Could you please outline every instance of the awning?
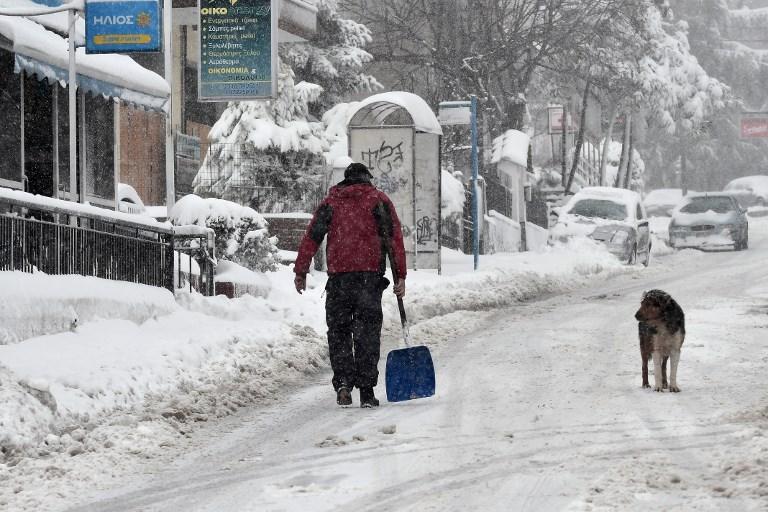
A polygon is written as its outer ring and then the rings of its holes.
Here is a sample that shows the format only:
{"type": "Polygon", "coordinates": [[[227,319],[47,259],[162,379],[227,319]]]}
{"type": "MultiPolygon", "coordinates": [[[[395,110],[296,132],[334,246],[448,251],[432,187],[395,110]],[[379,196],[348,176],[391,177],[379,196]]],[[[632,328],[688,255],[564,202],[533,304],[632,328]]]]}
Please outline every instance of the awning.
{"type": "MultiPolygon", "coordinates": [[[[159,111],[166,111],[170,92],[167,82],[159,75],[141,66],[128,56],[116,54],[87,55],[82,47],[76,50],[76,66],[78,86],[91,93],[119,99],[142,108],[159,111]]],[[[15,69],[17,73],[23,71],[42,80],[57,81],[65,85],[68,80],[69,54],[67,40],[30,19],[23,17],[0,16],[0,34],[12,42],[15,59],[15,69]]]]}
{"type": "MultiPolygon", "coordinates": [[[[118,98],[122,101],[129,103],[141,108],[158,111],[165,111],[168,98],[151,95],[123,86],[77,73],[77,86],[93,94],[99,94],[105,97],[118,98]]],[[[18,73],[22,70],[31,75],[35,76],[40,80],[57,81],[63,84],[67,84],[69,77],[67,69],[63,69],[17,53],[15,57],[15,72],[18,73]]]]}

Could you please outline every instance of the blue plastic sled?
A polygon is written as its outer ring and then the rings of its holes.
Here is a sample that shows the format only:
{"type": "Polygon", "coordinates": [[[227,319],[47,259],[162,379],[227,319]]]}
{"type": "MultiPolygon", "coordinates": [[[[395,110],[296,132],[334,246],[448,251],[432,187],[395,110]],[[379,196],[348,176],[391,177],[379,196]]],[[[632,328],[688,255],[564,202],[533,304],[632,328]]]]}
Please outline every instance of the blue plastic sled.
{"type": "Polygon", "coordinates": [[[390,403],[433,396],[435,392],[435,370],[429,349],[423,345],[394,350],[388,354],[385,375],[387,399],[390,403]]]}

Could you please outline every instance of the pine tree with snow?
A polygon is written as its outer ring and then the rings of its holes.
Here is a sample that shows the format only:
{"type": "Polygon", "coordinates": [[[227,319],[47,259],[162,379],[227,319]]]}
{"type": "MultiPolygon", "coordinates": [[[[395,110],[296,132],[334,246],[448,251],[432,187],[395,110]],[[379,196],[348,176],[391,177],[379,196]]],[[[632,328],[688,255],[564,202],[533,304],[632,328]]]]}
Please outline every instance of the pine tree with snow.
{"type": "Polygon", "coordinates": [[[349,19],[340,18],[338,12],[338,2],[334,0],[318,0],[315,5],[318,9],[317,18],[317,29],[315,35],[308,44],[298,43],[285,44],[281,49],[281,58],[290,65],[300,80],[317,84],[323,88],[322,94],[310,105],[310,110],[315,117],[320,118],[324,112],[343,100],[351,93],[381,89],[381,84],[372,76],[363,72],[362,68],[373,60],[372,55],[365,50],[366,45],[372,41],[370,30],[364,25],[349,19]]]}
{"type": "Polygon", "coordinates": [[[323,112],[349,93],[382,87],[374,78],[362,72],[363,66],[373,58],[363,49],[371,39],[370,33],[364,25],[339,17],[335,0],[319,0],[316,35],[307,43],[283,43],[279,50],[278,96],[273,102],[231,102],[209,134],[211,147],[193,183],[196,194],[223,198],[251,206],[259,211],[307,210],[313,207],[322,188],[326,167],[325,153],[330,149],[324,125],[319,119],[323,112]]]}

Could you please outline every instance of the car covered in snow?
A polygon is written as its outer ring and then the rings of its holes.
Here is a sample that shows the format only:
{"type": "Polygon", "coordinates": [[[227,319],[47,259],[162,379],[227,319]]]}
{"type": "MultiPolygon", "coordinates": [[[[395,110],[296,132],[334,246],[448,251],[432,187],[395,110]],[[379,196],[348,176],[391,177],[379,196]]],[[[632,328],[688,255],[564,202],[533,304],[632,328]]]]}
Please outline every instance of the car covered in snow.
{"type": "Polygon", "coordinates": [[[649,217],[671,217],[672,213],[676,206],[682,202],[683,198],[682,189],[676,188],[663,188],[650,191],[643,199],[643,204],[645,208],[646,212],[649,217]]]}
{"type": "Polygon", "coordinates": [[[683,204],[674,211],[669,227],[669,244],[674,248],[715,248],[732,247],[736,250],[743,250],[748,248],[748,223],[745,209],[740,205],[735,196],[722,192],[698,194],[687,197],[683,204]]]}
{"type": "Polygon", "coordinates": [[[747,208],[753,206],[768,206],[768,176],[764,175],[756,175],[752,176],[748,176],[735,179],[730,182],[724,187],[724,191],[729,193],[735,197],[743,208],[747,208]]]}
{"type": "Polygon", "coordinates": [[[610,252],[629,264],[635,264],[639,259],[646,266],[650,263],[651,243],[648,219],[639,194],[630,190],[608,187],[585,187],[571,197],[565,205],[556,209],[557,221],[550,230],[550,241],[567,241],[570,237],[585,236],[605,244],[610,252]]]}

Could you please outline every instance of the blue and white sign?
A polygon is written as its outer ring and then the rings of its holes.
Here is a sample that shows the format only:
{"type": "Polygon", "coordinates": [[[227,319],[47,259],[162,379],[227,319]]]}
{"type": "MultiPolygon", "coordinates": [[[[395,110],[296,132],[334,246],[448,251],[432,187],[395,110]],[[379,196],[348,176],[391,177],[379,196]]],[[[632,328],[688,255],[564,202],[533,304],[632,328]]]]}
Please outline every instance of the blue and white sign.
{"type": "Polygon", "coordinates": [[[86,28],[86,53],[94,53],[160,52],[161,48],[161,25],[159,0],[87,0],[85,12],[86,28]]]}

